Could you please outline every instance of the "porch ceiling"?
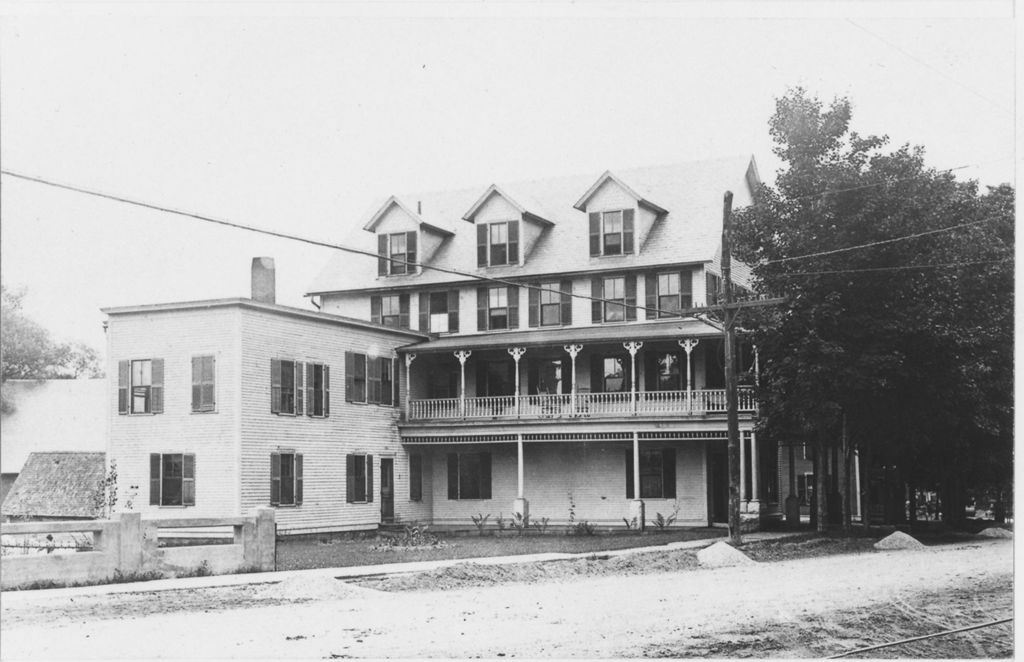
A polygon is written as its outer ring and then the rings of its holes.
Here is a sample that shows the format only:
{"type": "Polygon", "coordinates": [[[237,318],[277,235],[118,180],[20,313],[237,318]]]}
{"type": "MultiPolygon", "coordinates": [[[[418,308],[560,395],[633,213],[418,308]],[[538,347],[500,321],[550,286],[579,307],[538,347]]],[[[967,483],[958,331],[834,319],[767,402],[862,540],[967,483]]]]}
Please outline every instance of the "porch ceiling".
{"type": "Polygon", "coordinates": [[[682,339],[688,337],[718,337],[722,331],[706,322],[696,319],[679,319],[644,323],[635,323],[542,329],[534,328],[519,331],[447,336],[398,348],[397,352],[434,353],[468,349],[497,349],[515,346],[529,347],[546,346],[559,346],[572,343],[586,345],[590,343],[682,339]]]}

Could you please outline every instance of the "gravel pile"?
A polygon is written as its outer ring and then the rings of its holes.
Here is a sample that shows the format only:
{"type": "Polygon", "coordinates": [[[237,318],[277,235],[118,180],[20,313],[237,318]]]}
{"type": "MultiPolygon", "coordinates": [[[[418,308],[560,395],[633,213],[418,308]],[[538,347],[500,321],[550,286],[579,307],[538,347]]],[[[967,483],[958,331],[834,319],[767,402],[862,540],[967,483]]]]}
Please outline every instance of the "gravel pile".
{"type": "Polygon", "coordinates": [[[702,550],[697,553],[697,559],[702,566],[712,568],[754,564],[755,562],[744,554],[727,543],[723,542],[718,542],[702,550]]]}
{"type": "Polygon", "coordinates": [[[908,534],[897,531],[875,543],[874,548],[884,550],[921,550],[926,548],[923,544],[908,534]]]}
{"type": "Polygon", "coordinates": [[[980,537],[991,538],[1013,538],[1013,532],[1007,529],[996,527],[989,527],[975,534],[980,537]]]}

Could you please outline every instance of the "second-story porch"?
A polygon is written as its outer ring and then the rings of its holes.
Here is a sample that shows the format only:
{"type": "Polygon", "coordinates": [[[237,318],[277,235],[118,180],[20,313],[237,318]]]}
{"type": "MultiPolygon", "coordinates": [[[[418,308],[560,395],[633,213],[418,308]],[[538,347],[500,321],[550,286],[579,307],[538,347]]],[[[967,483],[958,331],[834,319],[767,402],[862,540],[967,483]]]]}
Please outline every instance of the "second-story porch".
{"type": "MultiPolygon", "coordinates": [[[[726,398],[720,332],[701,320],[679,319],[647,323],[564,328],[444,337],[404,349],[406,389],[405,420],[407,424],[452,422],[584,420],[642,417],[710,417],[726,415],[726,398]]],[[[757,404],[753,387],[757,370],[755,353],[748,348],[741,352],[741,385],[737,406],[741,413],[753,413],[757,404]]]]}

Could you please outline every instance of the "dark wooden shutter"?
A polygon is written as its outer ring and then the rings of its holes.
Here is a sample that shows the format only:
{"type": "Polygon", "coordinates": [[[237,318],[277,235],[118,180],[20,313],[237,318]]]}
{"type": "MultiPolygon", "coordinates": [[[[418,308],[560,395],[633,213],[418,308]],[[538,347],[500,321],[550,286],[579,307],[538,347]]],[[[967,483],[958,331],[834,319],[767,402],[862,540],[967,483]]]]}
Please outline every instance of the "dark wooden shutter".
{"type": "Polygon", "coordinates": [[[591,297],[594,299],[591,301],[592,313],[592,323],[599,323],[603,321],[603,303],[600,299],[604,297],[603,290],[603,277],[592,277],[591,292],[591,297]]]}
{"type": "Polygon", "coordinates": [[[560,304],[561,308],[560,313],[560,324],[564,326],[572,325],[572,281],[567,279],[560,281],[560,304]]]}
{"type": "Polygon", "coordinates": [[[313,388],[314,380],[315,364],[311,363],[305,363],[305,382],[304,386],[305,390],[306,415],[312,417],[315,410],[315,401],[316,395],[313,388]]]}
{"type": "Polygon", "coordinates": [[[429,318],[431,294],[429,293],[420,293],[418,297],[418,330],[425,332],[429,332],[429,318]]]}
{"type": "Polygon", "coordinates": [[[345,398],[346,402],[353,402],[354,394],[354,384],[355,368],[354,353],[346,351],[345,354],[345,398]]]}
{"type": "Polygon", "coordinates": [[[448,487],[447,491],[449,500],[459,500],[459,479],[458,475],[459,471],[459,459],[457,453],[447,453],[447,483],[448,487]]]}
{"type": "Polygon", "coordinates": [[[591,256],[597,256],[601,254],[601,215],[597,212],[591,212],[589,215],[589,251],[591,256]]]}
{"type": "Polygon", "coordinates": [[[642,350],[641,354],[643,358],[643,363],[644,387],[645,391],[654,391],[658,390],[657,386],[658,374],[658,359],[661,353],[644,350],[642,350]]]}
{"type": "Polygon", "coordinates": [[[396,407],[400,407],[400,390],[399,371],[400,361],[396,358],[391,358],[391,369],[392,381],[391,385],[392,391],[392,398],[391,403],[396,407]]]}
{"type": "Polygon", "coordinates": [[[350,454],[346,456],[346,500],[348,503],[352,503],[356,501],[355,494],[355,466],[356,456],[350,454]]]}
{"type": "Polygon", "coordinates": [[[488,232],[489,226],[486,224],[477,224],[477,249],[478,267],[485,267],[488,263],[488,232]]]}
{"type": "Polygon", "coordinates": [[[353,396],[353,401],[358,402],[367,402],[367,356],[362,354],[354,353],[354,382],[356,387],[353,396]]]}
{"type": "Polygon", "coordinates": [[[293,361],[293,370],[294,412],[295,415],[300,416],[304,414],[304,394],[303,363],[299,361],[293,361]]]}
{"type": "Polygon", "coordinates": [[[381,380],[381,368],[380,363],[376,357],[367,357],[367,367],[366,371],[367,391],[366,402],[371,403],[381,403],[381,398],[382,387],[381,380]]]}
{"type": "Polygon", "coordinates": [[[492,499],[491,456],[489,452],[479,453],[480,481],[480,499],[492,499]]]}
{"type": "Polygon", "coordinates": [[[624,279],[625,283],[625,319],[628,321],[633,321],[637,319],[637,310],[636,306],[637,300],[637,279],[635,274],[627,274],[624,279]]]}
{"type": "Polygon", "coordinates": [[[118,361],[118,414],[129,414],[129,393],[130,371],[130,361],[118,361]]]}
{"type": "Polygon", "coordinates": [[[663,479],[663,498],[670,499],[676,498],[676,479],[675,448],[666,448],[662,451],[663,479]]]}
{"type": "Polygon", "coordinates": [[[182,504],[186,506],[195,506],[195,454],[183,454],[182,504]]]}
{"type": "Polygon", "coordinates": [[[376,359],[379,364],[379,369],[381,376],[381,404],[388,405],[392,405],[394,401],[393,397],[395,376],[393,359],[381,357],[376,359]],[[383,379],[385,375],[389,376],[387,380],[383,379]]]}
{"type": "Polygon", "coordinates": [[[192,357],[191,362],[192,377],[191,402],[191,411],[196,412],[201,411],[202,395],[202,362],[200,357],[192,357]]]}
{"type": "Polygon", "coordinates": [[[294,457],[295,491],[294,489],[295,505],[301,505],[303,498],[303,455],[297,453],[294,457]]]}
{"type": "Polygon", "coordinates": [[[448,324],[448,329],[450,333],[459,333],[459,290],[449,290],[447,296],[448,324]]]}
{"type": "Polygon", "coordinates": [[[488,289],[484,287],[479,287],[477,290],[477,331],[486,331],[488,327],[487,323],[488,319],[487,310],[488,312],[488,289]]]}
{"type": "Polygon", "coordinates": [[[510,285],[507,289],[508,305],[508,327],[510,330],[519,328],[519,287],[510,285]]]}
{"type": "Polygon", "coordinates": [[[410,329],[410,303],[409,299],[410,295],[407,293],[399,294],[399,328],[410,329]]]}
{"type": "Polygon", "coordinates": [[[272,452],[270,457],[271,461],[271,472],[270,501],[271,505],[279,505],[281,494],[281,467],[280,454],[276,452],[272,452]]]}
{"type": "Polygon", "coordinates": [[[541,293],[539,288],[543,287],[543,284],[532,284],[528,290],[528,327],[538,327],[540,324],[540,307],[541,293]]]}
{"type": "Polygon", "coordinates": [[[633,452],[632,448],[626,448],[625,450],[626,480],[626,499],[634,499],[634,482],[633,459],[633,452]]]}
{"type": "Polygon", "coordinates": [[[371,305],[371,322],[378,324],[382,324],[382,299],[380,295],[371,295],[370,301],[371,305]]]}
{"type": "Polygon", "coordinates": [[[330,375],[329,366],[325,364],[323,367],[323,413],[324,417],[328,417],[330,412],[330,375]]]}
{"type": "Polygon", "coordinates": [[[603,366],[603,357],[599,355],[591,355],[590,360],[590,384],[591,392],[597,393],[604,391],[603,366]]]}
{"type": "Polygon", "coordinates": [[[380,234],[378,237],[378,275],[383,276],[389,274],[388,247],[388,234],[380,234]]]}
{"type": "Polygon", "coordinates": [[[371,504],[374,500],[374,485],[373,480],[374,470],[373,455],[366,455],[365,459],[366,463],[365,476],[366,474],[366,490],[365,501],[371,504]]]}
{"type": "Polygon", "coordinates": [[[684,270],[680,272],[680,294],[681,300],[680,304],[683,309],[692,307],[692,275],[690,270],[684,270]]]}
{"type": "Polygon", "coordinates": [[[647,320],[662,316],[654,311],[658,308],[657,288],[658,282],[658,277],[656,273],[652,272],[645,273],[645,306],[647,307],[646,316],[647,320]]]}
{"type": "Polygon", "coordinates": [[[280,413],[281,389],[281,361],[277,359],[271,359],[271,413],[280,413]]]}
{"type": "Polygon", "coordinates": [[[164,409],[164,359],[152,359],[151,362],[151,414],[163,413],[164,409]]]}
{"type": "Polygon", "coordinates": [[[406,244],[407,256],[406,258],[409,263],[405,271],[410,274],[415,273],[417,258],[417,231],[409,231],[407,234],[406,244]]]}
{"type": "Polygon", "coordinates": [[[518,264],[519,260],[519,221],[512,221],[508,223],[508,264],[518,264]]]}
{"type": "Polygon", "coordinates": [[[563,356],[561,359],[562,375],[561,386],[562,390],[562,394],[571,394],[572,388],[572,372],[573,368],[571,359],[567,356],[563,356]]]}
{"type": "Polygon", "coordinates": [[[409,469],[410,480],[410,500],[414,501],[418,501],[422,500],[422,456],[418,454],[413,454],[409,456],[410,470],[409,469]]]}
{"type": "Polygon", "coordinates": [[[623,211],[623,254],[634,253],[634,209],[627,209],[623,211]]]}
{"type": "Polygon", "coordinates": [[[150,505],[160,505],[161,495],[161,455],[158,453],[150,453],[150,497],[149,501],[150,505]]]}

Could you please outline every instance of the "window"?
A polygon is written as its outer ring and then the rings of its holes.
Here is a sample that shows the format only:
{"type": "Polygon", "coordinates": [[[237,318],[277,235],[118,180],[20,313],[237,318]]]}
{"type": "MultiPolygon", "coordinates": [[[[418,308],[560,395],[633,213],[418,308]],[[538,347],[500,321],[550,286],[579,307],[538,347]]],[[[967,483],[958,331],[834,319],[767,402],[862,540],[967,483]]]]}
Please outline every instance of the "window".
{"type": "MultiPolygon", "coordinates": [[[[659,498],[672,499],[676,497],[675,448],[647,449],[641,448],[639,454],[640,498],[659,498]]],[[[626,497],[630,499],[635,498],[634,491],[633,448],[626,448],[626,497]]]]}
{"type": "Polygon", "coordinates": [[[530,327],[547,326],[572,325],[572,280],[564,280],[559,282],[549,282],[539,283],[529,289],[529,323],[530,327]]]}
{"type": "Polygon", "coordinates": [[[595,256],[610,256],[634,253],[634,209],[625,209],[600,212],[593,212],[589,213],[590,237],[590,255],[595,256]]]}
{"type": "Polygon", "coordinates": [[[195,506],[195,454],[167,454],[151,453],[150,458],[150,505],[165,506],[195,506]]]}
{"type": "Polygon", "coordinates": [[[163,412],[163,397],[164,363],[163,359],[142,359],[119,361],[118,390],[118,414],[154,414],[163,412]]]}
{"type": "Polygon", "coordinates": [[[303,455],[292,451],[271,452],[271,505],[301,505],[303,498],[303,455]]]}
{"type": "Polygon", "coordinates": [[[410,328],[409,313],[409,293],[389,295],[371,295],[370,299],[371,309],[371,321],[392,328],[410,328]]]}
{"type": "Polygon", "coordinates": [[[216,410],[215,393],[215,356],[198,356],[192,358],[192,403],[191,408],[193,412],[211,412],[216,410]]]}
{"type": "Polygon", "coordinates": [[[686,385],[684,372],[686,363],[683,354],[676,352],[644,352],[644,358],[645,390],[650,391],[680,391],[685,389],[686,385]]]}
{"type": "MultiPolygon", "coordinates": [[[[505,359],[495,360],[480,360],[476,362],[476,396],[502,396],[513,395],[515,391],[514,376],[514,362],[506,355],[505,359]]],[[[498,406],[498,402],[493,404],[498,406]]]]}
{"type": "Polygon", "coordinates": [[[415,231],[378,235],[378,276],[399,275],[415,272],[417,235],[415,231]]]}
{"type": "Polygon", "coordinates": [[[624,358],[613,358],[607,357],[602,359],[600,364],[602,369],[600,375],[602,392],[621,392],[628,391],[630,368],[627,364],[628,359],[624,358]]]}
{"type": "Polygon", "coordinates": [[[472,499],[491,499],[491,453],[449,453],[447,457],[448,481],[448,496],[449,500],[472,499]]]}
{"type": "Polygon", "coordinates": [[[797,474],[797,493],[800,501],[800,505],[812,505],[814,502],[814,492],[815,488],[814,479],[814,474],[810,472],[797,474]]]}
{"type": "Polygon", "coordinates": [[[422,456],[419,454],[411,454],[409,457],[410,501],[422,501],[422,456]]]}
{"type": "Polygon", "coordinates": [[[307,415],[313,417],[329,417],[330,374],[328,365],[317,363],[307,363],[305,367],[306,381],[306,387],[307,415]]]}
{"type": "Polygon", "coordinates": [[[512,329],[518,328],[518,304],[519,288],[514,286],[500,287],[478,288],[478,331],[512,329]]]}
{"type": "Polygon", "coordinates": [[[393,358],[375,357],[353,352],[345,352],[346,368],[345,372],[346,384],[345,400],[349,402],[394,405],[398,405],[398,383],[395,377],[398,369],[393,358]]]}
{"type": "Polygon", "coordinates": [[[477,225],[478,267],[490,266],[514,265],[519,263],[519,221],[505,221],[477,225]]]}
{"type": "Polygon", "coordinates": [[[622,276],[600,277],[593,277],[591,288],[593,300],[592,305],[592,323],[631,321],[636,320],[636,276],[632,274],[622,276]]]}
{"type": "Polygon", "coordinates": [[[656,316],[662,318],[678,316],[680,310],[692,307],[691,284],[691,272],[687,270],[682,272],[650,273],[646,275],[646,306],[650,309],[658,309],[657,313],[651,310],[646,314],[649,319],[656,316]]]}
{"type": "Polygon", "coordinates": [[[528,378],[528,394],[556,394],[569,393],[571,389],[571,365],[568,359],[559,358],[557,359],[529,359],[527,372],[528,378]]]}
{"type": "Polygon", "coordinates": [[[419,329],[433,333],[457,333],[459,329],[459,290],[451,290],[439,292],[425,293],[420,295],[420,312],[419,329]]]}
{"type": "Polygon", "coordinates": [[[271,412],[278,414],[303,415],[303,364],[297,361],[289,360],[271,359],[271,412]]]}
{"type": "Polygon", "coordinates": [[[346,456],[346,498],[348,503],[373,502],[373,455],[350,454],[346,456]]]}

